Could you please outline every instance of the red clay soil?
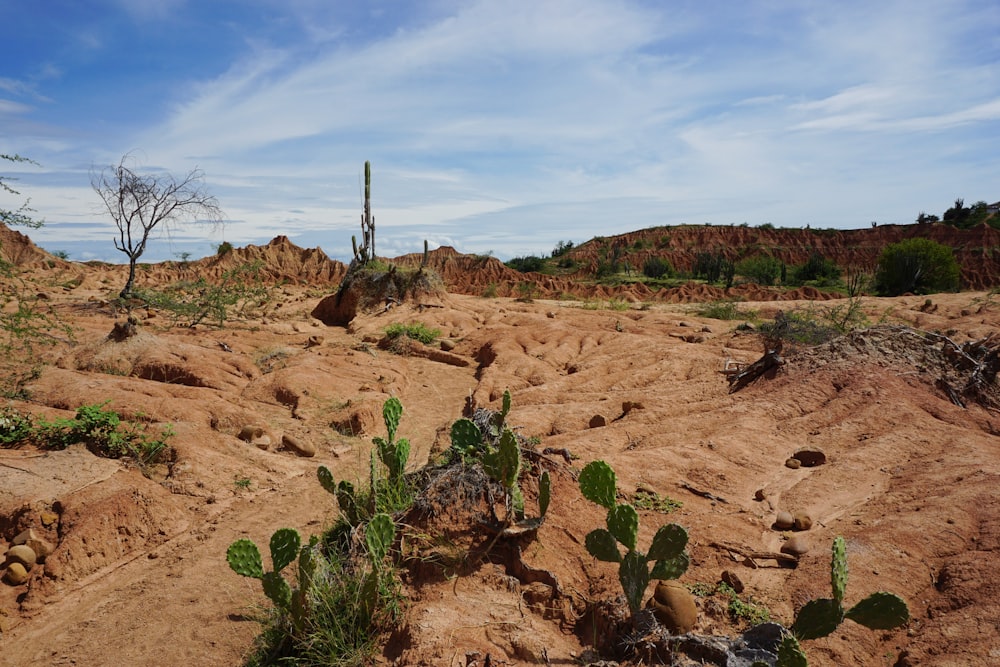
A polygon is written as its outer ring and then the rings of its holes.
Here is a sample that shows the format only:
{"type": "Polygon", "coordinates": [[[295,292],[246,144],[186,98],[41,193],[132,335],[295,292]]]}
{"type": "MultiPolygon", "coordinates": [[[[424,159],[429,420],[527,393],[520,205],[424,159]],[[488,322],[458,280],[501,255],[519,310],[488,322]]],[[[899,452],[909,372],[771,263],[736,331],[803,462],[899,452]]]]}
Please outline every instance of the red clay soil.
{"type": "MultiPolygon", "coordinates": [[[[460,578],[431,569],[408,577],[405,623],[381,651],[378,664],[462,666],[475,651],[497,664],[576,664],[599,636],[587,620],[587,610],[614,603],[621,592],[614,566],[592,559],[583,546],[585,534],[604,523],[604,512],[581,496],[572,475],[594,458],[610,462],[626,495],[642,486],[684,503],[674,514],[641,511],[640,545],[665,521],[687,527],[692,566],[680,581],[713,585],[725,569],[737,573],[750,596],[786,625],[808,599],[829,596],[830,545],[837,534],[847,539],[850,570],[848,605],[877,590],[891,590],[906,599],[913,619],[901,630],[874,632],[848,622],[827,638],[804,643],[812,665],[987,665],[1000,663],[1000,593],[996,575],[1000,545],[1000,413],[994,408],[952,403],[939,380],[960,381],[938,338],[916,335],[913,329],[940,333],[959,343],[986,338],[1000,322],[996,297],[978,291],[891,299],[863,298],[869,320],[889,325],[818,347],[787,350],[781,371],[732,394],[721,372],[727,360],[749,363],[762,354],[761,339],[731,322],[699,318],[688,304],[653,301],[624,310],[585,309],[578,300],[520,302],[460,293],[450,288],[473,261],[501,281],[499,262],[436,252],[450,293],[435,296],[433,308],[410,302],[377,314],[361,314],[347,327],[326,327],[309,314],[335,288],[338,274],[319,254],[278,239],[263,248],[237,249],[263,261],[270,275],[288,278],[262,316],[218,326],[176,327],[163,312],[138,310],[140,334],[121,343],[106,340],[116,317],[107,304],[124,282],[124,268],[35,257],[24,277],[75,330],[75,342],[55,345],[26,400],[6,403],[21,412],[68,417],[81,405],[105,403],[125,417],[173,427],[173,458],[144,472],[76,446],[56,452],[26,447],[0,450],[0,551],[23,529],[33,528],[56,548],[20,587],[0,584],[0,665],[240,665],[258,631],[253,611],[267,603],[257,582],[234,575],[224,560],[227,546],[241,536],[263,544],[279,526],[317,534],[337,517],[335,502],[316,482],[316,466],[327,465],[338,479],[364,479],[384,400],[396,395],[405,409],[398,433],[412,442],[411,469],[448,447],[448,429],[468,405],[497,409],[505,389],[514,397],[509,422],[547,447],[572,453],[571,463],[550,455],[554,483],[548,519],[517,556],[480,561],[460,578]],[[814,524],[804,535],[811,547],[794,570],[746,560],[734,551],[777,551],[788,534],[771,528],[777,510],[808,512],[814,524]],[[447,351],[416,345],[406,357],[378,347],[385,326],[417,322],[439,329],[447,351]],[[784,461],[804,445],[824,450],[826,465],[791,470],[784,461]],[[299,456],[280,444],[285,435],[316,450],[313,457],[299,456]],[[261,429],[255,445],[237,438],[244,427],[261,429]]],[[[735,635],[741,628],[712,598],[699,599],[698,633],[735,635]]],[[[762,316],[802,308],[821,316],[826,302],[749,302],[762,316]]],[[[181,268],[169,264],[140,275],[145,287],[176,279],[181,268]]],[[[691,288],[684,300],[715,299],[717,294],[691,288]]],[[[535,492],[531,475],[524,482],[529,508],[535,492]]]]}

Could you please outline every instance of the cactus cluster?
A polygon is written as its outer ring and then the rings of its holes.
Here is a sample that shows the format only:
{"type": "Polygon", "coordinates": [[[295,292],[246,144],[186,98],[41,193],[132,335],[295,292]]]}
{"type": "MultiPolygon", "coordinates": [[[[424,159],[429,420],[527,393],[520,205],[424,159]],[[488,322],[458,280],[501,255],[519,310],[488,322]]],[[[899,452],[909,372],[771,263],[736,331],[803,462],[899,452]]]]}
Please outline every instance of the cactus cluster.
{"type": "Polygon", "coordinates": [[[884,592],[875,592],[845,611],[843,604],[848,580],[846,544],[843,538],[838,536],[833,542],[831,564],[831,576],[832,598],[823,598],[811,600],[800,609],[791,628],[791,634],[786,636],[779,648],[777,667],[804,667],[807,663],[798,641],[829,636],[846,618],[871,629],[884,630],[900,627],[909,620],[909,611],[905,601],[895,594],[884,592]]]}
{"type": "Polygon", "coordinates": [[[307,614],[309,589],[313,580],[319,538],[313,535],[304,547],[298,532],[290,528],[282,528],[273,533],[269,544],[273,570],[265,572],[260,551],[252,540],[242,538],[232,543],[227,550],[227,561],[231,569],[239,575],[261,580],[263,591],[276,606],[290,615],[296,632],[301,631],[307,614]],[[297,558],[299,567],[297,587],[293,588],[280,572],[297,558]]]}
{"type": "Polygon", "coordinates": [[[511,395],[508,389],[503,395],[501,411],[493,413],[485,426],[485,432],[474,422],[468,419],[460,419],[453,423],[451,430],[451,452],[467,462],[477,459],[481,461],[484,471],[504,488],[507,515],[502,523],[506,528],[517,523],[526,522],[537,528],[546,515],[551,496],[551,480],[547,471],[543,471],[539,479],[539,518],[525,520],[524,499],[519,484],[522,461],[521,450],[516,436],[505,422],[511,408],[511,395]]]}
{"type": "Polygon", "coordinates": [[[388,470],[388,480],[395,485],[402,482],[410,450],[410,445],[407,439],[394,440],[403,411],[402,405],[398,398],[390,397],[383,406],[383,417],[388,435],[387,439],[376,437],[372,439],[376,446],[379,458],[388,470]]]}
{"type": "Polygon", "coordinates": [[[593,530],[585,537],[585,546],[590,554],[601,561],[619,563],[619,578],[633,618],[639,612],[647,586],[652,579],[677,579],[687,570],[690,560],[685,550],[688,539],[687,531],[677,524],[662,525],[655,534],[648,552],[644,553],[637,548],[639,518],[636,509],[630,504],[617,502],[616,476],[613,469],[606,462],[598,460],[590,463],[580,472],[579,481],[581,491],[587,499],[607,509],[606,527],[593,530]],[[622,554],[619,545],[624,546],[626,551],[622,554]],[[652,571],[648,566],[653,561],[652,571]]]}

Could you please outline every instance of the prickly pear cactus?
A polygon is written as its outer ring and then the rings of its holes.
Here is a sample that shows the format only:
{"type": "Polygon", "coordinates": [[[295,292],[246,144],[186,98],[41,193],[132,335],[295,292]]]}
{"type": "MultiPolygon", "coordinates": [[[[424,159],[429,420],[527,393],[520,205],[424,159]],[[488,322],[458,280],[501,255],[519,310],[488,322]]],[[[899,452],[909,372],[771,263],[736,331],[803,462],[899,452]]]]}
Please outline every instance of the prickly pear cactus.
{"type": "Polygon", "coordinates": [[[540,517],[544,518],[547,512],[551,497],[551,481],[548,471],[544,471],[541,475],[539,481],[539,495],[538,499],[539,505],[540,517]]]}
{"type": "Polygon", "coordinates": [[[506,420],[511,408],[512,400],[509,388],[503,394],[501,411],[493,415],[491,427],[491,434],[494,438],[500,436],[505,428],[506,420]]]}
{"type": "Polygon", "coordinates": [[[616,477],[614,471],[606,462],[598,460],[590,463],[584,467],[579,476],[580,490],[587,499],[610,510],[616,506],[616,477]]]}
{"type": "Polygon", "coordinates": [[[839,536],[834,539],[832,550],[831,569],[831,584],[833,593],[833,597],[839,604],[843,604],[848,578],[848,570],[846,550],[846,544],[843,538],[839,536]]]}
{"type": "Polygon", "coordinates": [[[331,471],[325,466],[319,466],[317,470],[317,477],[322,487],[328,492],[334,495],[337,495],[337,486],[331,471]]]}
{"type": "Polygon", "coordinates": [[[793,635],[785,634],[778,648],[776,667],[808,667],[808,661],[799,643],[793,635]]]}
{"type": "Polygon", "coordinates": [[[634,616],[641,609],[643,597],[650,581],[650,576],[646,557],[639,552],[629,551],[622,560],[619,569],[619,578],[631,612],[634,616]]]}
{"type": "Polygon", "coordinates": [[[488,475],[499,482],[508,490],[513,489],[517,483],[521,465],[520,448],[513,432],[508,429],[501,435],[498,449],[486,452],[483,457],[483,466],[488,475]]]}
{"type": "Polygon", "coordinates": [[[792,633],[800,640],[813,639],[824,637],[834,632],[844,618],[844,610],[840,603],[833,599],[822,598],[810,600],[800,610],[791,628],[792,633]]]}
{"type": "Polygon", "coordinates": [[[279,572],[290,563],[295,560],[298,555],[301,544],[300,536],[296,530],[289,528],[283,528],[274,532],[270,540],[270,550],[274,571],[279,572]]]}
{"type": "Polygon", "coordinates": [[[619,504],[609,511],[606,519],[608,531],[631,552],[636,549],[639,523],[638,513],[632,505],[626,504],[619,504]]]}
{"type": "Polygon", "coordinates": [[[478,427],[475,423],[468,419],[462,418],[453,423],[451,430],[451,446],[454,451],[464,458],[473,456],[482,449],[482,443],[483,439],[482,434],[478,427]]]}
{"type": "Polygon", "coordinates": [[[287,611],[291,611],[292,591],[289,585],[279,572],[273,571],[264,574],[262,578],[263,589],[268,598],[278,607],[287,611]]]}
{"type": "Polygon", "coordinates": [[[261,554],[256,544],[249,539],[241,538],[232,543],[227,550],[227,561],[232,570],[242,576],[260,579],[264,574],[261,554]]]}
{"type": "Polygon", "coordinates": [[[855,605],[846,612],[846,617],[870,629],[879,630],[891,629],[902,626],[909,620],[909,612],[906,603],[897,595],[886,592],[876,592],[855,605]]]}
{"type": "Polygon", "coordinates": [[[666,580],[677,579],[687,571],[690,563],[689,557],[685,550],[688,540],[688,533],[683,527],[677,524],[667,524],[659,528],[653,539],[647,558],[655,561],[651,577],[655,579],[666,580]]]}
{"type": "Polygon", "coordinates": [[[606,562],[621,563],[622,557],[618,547],[618,542],[610,532],[602,528],[591,531],[585,538],[585,545],[588,552],[597,559],[606,562]]]}
{"type": "Polygon", "coordinates": [[[369,555],[373,564],[377,566],[384,558],[395,537],[395,524],[387,514],[379,513],[365,526],[365,537],[369,555]]]}
{"type": "Polygon", "coordinates": [[[401,403],[397,397],[391,397],[385,401],[383,408],[383,418],[387,430],[389,443],[393,441],[403,412],[403,408],[401,403]]]}

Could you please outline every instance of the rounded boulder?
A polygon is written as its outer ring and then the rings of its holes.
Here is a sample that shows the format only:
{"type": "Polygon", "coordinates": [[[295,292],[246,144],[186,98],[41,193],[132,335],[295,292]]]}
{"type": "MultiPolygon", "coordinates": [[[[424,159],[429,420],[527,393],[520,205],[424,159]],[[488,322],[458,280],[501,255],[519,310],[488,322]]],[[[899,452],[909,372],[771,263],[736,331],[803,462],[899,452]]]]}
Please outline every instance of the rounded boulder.
{"type": "Polygon", "coordinates": [[[659,622],[674,634],[683,634],[691,631],[697,622],[698,612],[693,595],[681,584],[671,581],[659,581],[656,586],[653,597],[649,601],[648,605],[659,622]]]}

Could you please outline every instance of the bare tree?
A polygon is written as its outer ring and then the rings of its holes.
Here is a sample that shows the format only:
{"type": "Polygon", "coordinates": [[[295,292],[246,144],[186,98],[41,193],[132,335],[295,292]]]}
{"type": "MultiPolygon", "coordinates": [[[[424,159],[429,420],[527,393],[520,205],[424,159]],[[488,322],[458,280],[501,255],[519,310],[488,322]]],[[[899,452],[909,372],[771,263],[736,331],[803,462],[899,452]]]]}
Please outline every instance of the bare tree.
{"type": "Polygon", "coordinates": [[[179,180],[170,174],[140,174],[128,164],[133,162],[131,154],[125,154],[117,166],[110,166],[91,174],[91,185],[103,201],[119,232],[114,246],[129,257],[129,274],[126,284],[120,293],[122,299],[130,298],[133,290],[137,261],[144,252],[151,232],[158,227],[167,232],[174,226],[187,220],[199,220],[219,224],[223,215],[216,199],[205,190],[202,171],[195,169],[179,180]]]}

